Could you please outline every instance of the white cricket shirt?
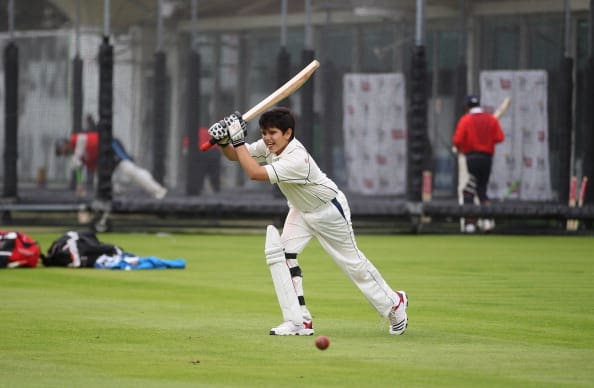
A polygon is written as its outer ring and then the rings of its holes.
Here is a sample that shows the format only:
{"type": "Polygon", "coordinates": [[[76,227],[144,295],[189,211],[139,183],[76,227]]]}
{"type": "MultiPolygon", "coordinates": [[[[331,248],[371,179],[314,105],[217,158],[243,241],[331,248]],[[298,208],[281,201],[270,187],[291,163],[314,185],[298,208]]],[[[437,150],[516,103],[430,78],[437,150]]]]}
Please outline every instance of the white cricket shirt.
{"type": "Polygon", "coordinates": [[[302,144],[294,137],[280,155],[271,153],[262,139],[247,145],[248,151],[259,162],[266,162],[265,167],[268,173],[270,183],[277,185],[288,201],[289,205],[303,212],[310,212],[327,203],[337,196],[339,190],[336,184],[321,170],[302,144]]]}

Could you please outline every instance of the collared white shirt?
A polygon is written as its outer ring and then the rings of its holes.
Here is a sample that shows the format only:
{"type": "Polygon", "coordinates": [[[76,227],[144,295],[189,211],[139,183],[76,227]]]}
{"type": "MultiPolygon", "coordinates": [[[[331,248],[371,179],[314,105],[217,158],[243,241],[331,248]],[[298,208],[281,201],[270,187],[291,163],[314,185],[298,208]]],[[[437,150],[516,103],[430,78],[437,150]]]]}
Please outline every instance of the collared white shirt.
{"type": "Polygon", "coordinates": [[[303,212],[311,212],[335,198],[339,190],[336,184],[320,169],[315,161],[300,142],[294,137],[280,155],[271,153],[262,139],[247,145],[250,155],[259,162],[265,162],[270,183],[277,185],[288,201],[289,205],[303,212]]]}

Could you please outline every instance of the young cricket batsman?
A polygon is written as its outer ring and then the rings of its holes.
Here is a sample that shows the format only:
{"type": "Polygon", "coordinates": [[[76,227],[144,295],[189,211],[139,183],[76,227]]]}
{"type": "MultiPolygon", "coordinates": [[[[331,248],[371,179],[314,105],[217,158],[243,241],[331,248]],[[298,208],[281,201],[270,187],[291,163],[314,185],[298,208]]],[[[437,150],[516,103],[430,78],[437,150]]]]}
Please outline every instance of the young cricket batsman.
{"type": "Polygon", "coordinates": [[[238,111],[209,127],[209,133],[217,142],[221,151],[227,159],[239,162],[243,170],[250,179],[276,184],[288,201],[289,211],[280,235],[274,226],[268,226],[265,247],[265,253],[283,316],[283,322],[270,330],[270,335],[314,335],[312,317],[305,303],[301,270],[297,258],[312,237],[316,237],[321,245],[343,271],[360,290],[380,315],[390,320],[389,334],[400,335],[405,332],[408,322],[406,310],[408,303],[405,291],[393,291],[376,268],[358,248],[352,226],[350,209],[346,198],[334,182],[325,175],[304,147],[295,137],[295,117],[288,108],[276,107],[262,114],[259,120],[262,139],[250,144],[245,142],[247,126],[238,111]]]}

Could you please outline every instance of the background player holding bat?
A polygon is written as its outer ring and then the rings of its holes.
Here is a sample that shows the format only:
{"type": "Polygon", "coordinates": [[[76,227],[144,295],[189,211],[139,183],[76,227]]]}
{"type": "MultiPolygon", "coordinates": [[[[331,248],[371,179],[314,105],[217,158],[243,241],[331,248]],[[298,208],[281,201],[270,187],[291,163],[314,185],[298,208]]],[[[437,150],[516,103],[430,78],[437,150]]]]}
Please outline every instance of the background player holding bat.
{"type": "Polygon", "coordinates": [[[289,209],[281,236],[274,226],[268,226],[265,247],[265,256],[270,269],[278,299],[283,315],[283,323],[269,331],[271,335],[310,335],[314,333],[311,321],[312,317],[306,306],[303,291],[301,270],[297,258],[311,239],[316,236],[321,245],[343,271],[360,290],[381,316],[390,319],[389,333],[396,335],[404,334],[408,321],[406,311],[408,301],[404,291],[393,291],[376,268],[357,247],[350,218],[350,209],[346,198],[333,181],[324,174],[301,143],[295,137],[295,121],[293,113],[289,109],[277,107],[263,113],[259,120],[262,138],[251,144],[245,143],[246,125],[239,113],[232,114],[209,128],[209,134],[220,144],[219,148],[228,160],[239,162],[249,179],[277,184],[288,201],[289,209]]]}
{"type": "MultiPolygon", "coordinates": [[[[495,144],[502,142],[505,137],[498,120],[496,116],[489,113],[484,112],[480,105],[479,96],[466,96],[465,105],[467,112],[459,119],[453,138],[453,145],[457,150],[465,155],[468,178],[463,190],[463,204],[473,204],[476,195],[481,205],[488,204],[487,188],[491,172],[492,160],[495,150],[495,144]]],[[[465,232],[471,233],[476,230],[475,219],[465,219],[465,232]]],[[[484,219],[481,226],[482,231],[491,231],[494,226],[494,220],[484,219]]]]}

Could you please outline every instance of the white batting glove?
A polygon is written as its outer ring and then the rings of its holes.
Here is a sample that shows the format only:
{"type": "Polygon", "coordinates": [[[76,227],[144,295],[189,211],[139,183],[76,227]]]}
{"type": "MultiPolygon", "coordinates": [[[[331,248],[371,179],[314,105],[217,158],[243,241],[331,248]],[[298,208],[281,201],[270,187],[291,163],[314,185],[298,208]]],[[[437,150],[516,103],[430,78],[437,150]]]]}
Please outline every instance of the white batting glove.
{"type": "Polygon", "coordinates": [[[217,142],[216,142],[219,146],[224,147],[228,146],[230,142],[230,140],[229,136],[225,136],[224,138],[217,140],[217,142]]]}
{"type": "Polygon", "coordinates": [[[209,129],[208,132],[211,137],[215,139],[217,144],[222,147],[226,147],[229,143],[230,139],[229,138],[228,130],[225,122],[222,120],[212,125],[209,129]]]}
{"type": "Polygon", "coordinates": [[[247,134],[247,125],[242,118],[240,113],[236,111],[235,113],[228,116],[223,119],[227,127],[229,135],[230,140],[234,147],[237,147],[241,145],[245,144],[245,137],[247,134]]]}

